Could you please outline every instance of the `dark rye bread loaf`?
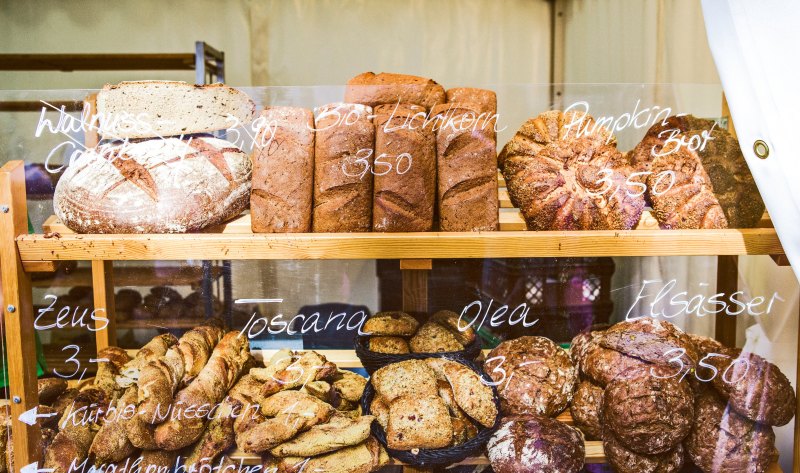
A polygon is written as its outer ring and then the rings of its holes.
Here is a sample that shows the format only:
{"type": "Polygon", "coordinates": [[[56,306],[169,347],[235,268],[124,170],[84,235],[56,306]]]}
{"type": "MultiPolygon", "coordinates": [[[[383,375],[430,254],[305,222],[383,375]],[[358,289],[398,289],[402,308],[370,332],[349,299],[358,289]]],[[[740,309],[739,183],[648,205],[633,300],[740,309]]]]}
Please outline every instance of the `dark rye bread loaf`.
{"type": "Polygon", "coordinates": [[[737,414],[727,407],[724,402],[716,396],[712,390],[706,390],[696,399],[695,406],[696,416],[689,434],[684,443],[687,452],[692,462],[705,472],[734,473],[742,472],[761,473],[766,472],[769,466],[777,460],[778,452],[775,447],[775,435],[771,426],[755,423],[737,414]]]}
{"type": "Polygon", "coordinates": [[[53,201],[55,214],[71,229],[80,233],[180,233],[197,231],[209,226],[221,223],[239,214],[248,207],[251,184],[251,159],[231,142],[211,137],[192,137],[185,140],[175,138],[157,139],[100,146],[87,150],[67,168],[56,186],[53,201]]]}
{"type": "Polygon", "coordinates": [[[265,125],[256,136],[253,154],[253,175],[252,190],[250,202],[252,232],[258,233],[311,232],[314,167],[314,117],[312,111],[302,108],[277,106],[267,108],[260,113],[265,125]]]}
{"type": "Polygon", "coordinates": [[[425,109],[416,105],[402,104],[377,106],[375,110],[375,158],[392,165],[389,171],[384,164],[374,172],[373,230],[379,232],[423,232],[432,230],[436,190],[436,145],[435,136],[430,123],[425,123],[425,109]]]}
{"type": "Polygon", "coordinates": [[[589,381],[581,381],[576,391],[570,404],[570,412],[574,421],[576,426],[584,433],[587,438],[596,439],[600,438],[602,430],[602,424],[600,418],[604,388],[589,381]]]}
{"type": "Polygon", "coordinates": [[[753,421],[776,426],[785,425],[795,416],[796,400],[795,392],[787,378],[776,365],[753,353],[743,351],[737,358],[734,353],[729,352],[731,358],[725,359],[725,366],[711,381],[715,389],[727,400],[730,407],[739,414],[753,421]]]}
{"type": "Polygon", "coordinates": [[[685,356],[681,357],[685,363],[691,366],[697,362],[698,358],[697,351],[690,337],[684,332],[672,323],[650,317],[642,317],[620,322],[606,330],[599,340],[601,346],[642,360],[650,363],[663,364],[668,364],[670,360],[685,350],[685,356]]]}
{"type": "Polygon", "coordinates": [[[603,434],[603,447],[607,462],[618,473],[677,473],[683,468],[685,452],[682,444],[678,444],[675,448],[665,453],[653,455],[645,455],[637,453],[625,447],[610,431],[606,430],[603,434]]]}
{"type": "Polygon", "coordinates": [[[615,350],[606,348],[600,345],[599,338],[603,335],[597,335],[597,337],[589,340],[584,346],[584,353],[580,361],[580,366],[581,374],[586,378],[599,385],[604,387],[622,374],[631,369],[648,368],[650,364],[640,359],[626,355],[615,350]]]}
{"type": "Polygon", "coordinates": [[[688,382],[682,382],[679,378],[671,377],[673,370],[655,367],[650,369],[636,369],[625,373],[607,385],[603,396],[602,411],[602,418],[604,429],[608,429],[629,449],[637,453],[649,455],[664,453],[676,447],[688,434],[694,419],[694,395],[688,382]]]}
{"type": "Polygon", "coordinates": [[[345,102],[363,104],[374,108],[380,105],[387,104],[395,105],[400,103],[415,104],[429,110],[437,105],[445,102],[445,92],[442,86],[430,79],[409,75],[390,73],[379,73],[368,72],[357,75],[348,81],[345,93],[345,102]]]}
{"type": "Polygon", "coordinates": [[[512,416],[502,419],[498,429],[487,443],[488,456],[494,473],[539,473],[543,472],[576,473],[582,470],[584,465],[585,449],[583,438],[578,430],[551,418],[535,416],[512,416]]]}
{"type": "Polygon", "coordinates": [[[357,163],[357,159],[365,159],[371,169],[374,156],[373,152],[375,144],[375,129],[370,117],[372,109],[364,105],[348,103],[334,103],[316,109],[316,124],[314,178],[314,206],[312,226],[314,232],[369,232],[372,224],[372,199],[373,179],[369,172],[362,173],[364,163],[357,163]]]}
{"type": "Polygon", "coordinates": [[[514,414],[531,414],[549,416],[555,416],[566,408],[570,401],[577,381],[577,373],[567,352],[546,337],[525,336],[516,339],[504,341],[488,354],[487,359],[493,361],[486,366],[487,372],[498,385],[498,393],[501,399],[501,407],[504,412],[514,414]]]}
{"type": "Polygon", "coordinates": [[[497,173],[496,144],[494,137],[493,124],[484,117],[479,117],[481,112],[470,104],[443,104],[435,107],[430,113],[435,119],[437,153],[439,226],[441,231],[493,231],[498,229],[498,195],[496,177],[497,173]]]}

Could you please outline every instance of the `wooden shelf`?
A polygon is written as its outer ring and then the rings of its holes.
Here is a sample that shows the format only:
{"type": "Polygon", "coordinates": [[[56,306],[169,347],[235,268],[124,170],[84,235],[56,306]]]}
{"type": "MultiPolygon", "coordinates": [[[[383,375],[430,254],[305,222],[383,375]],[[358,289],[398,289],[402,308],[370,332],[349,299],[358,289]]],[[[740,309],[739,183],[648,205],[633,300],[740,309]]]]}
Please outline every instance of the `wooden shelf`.
{"type": "MultiPolygon", "coordinates": [[[[160,285],[183,286],[202,283],[203,271],[201,267],[197,266],[165,267],[119,267],[114,269],[115,287],[132,286],[156,286],[160,285]]],[[[91,268],[78,268],[68,273],[56,275],[52,278],[32,280],[32,287],[59,287],[92,286],[92,275],[91,268]]],[[[211,269],[211,279],[218,279],[222,274],[222,268],[214,265],[211,269]]]]}
{"type": "Polygon", "coordinates": [[[250,217],[248,213],[224,225],[196,234],[136,234],[118,235],[76,234],[54,219],[45,231],[58,232],[58,236],[38,234],[18,236],[17,241],[21,259],[25,262],[60,260],[174,260],[197,259],[239,260],[276,259],[390,259],[457,258],[546,257],[721,255],[780,255],[784,253],[774,228],[707,230],[668,230],[652,229],[652,217],[646,213],[636,230],[620,231],[525,231],[514,227],[523,225],[510,212],[501,212],[501,232],[358,233],[251,234],[250,217]]]}

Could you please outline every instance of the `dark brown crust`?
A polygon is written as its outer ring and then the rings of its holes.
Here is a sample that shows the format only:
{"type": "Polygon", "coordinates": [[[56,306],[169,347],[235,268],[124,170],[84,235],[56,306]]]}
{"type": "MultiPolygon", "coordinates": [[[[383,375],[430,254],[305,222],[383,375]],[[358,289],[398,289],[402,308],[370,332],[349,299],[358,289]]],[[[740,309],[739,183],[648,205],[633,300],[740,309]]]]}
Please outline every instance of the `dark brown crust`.
{"type": "Polygon", "coordinates": [[[362,157],[368,161],[371,168],[374,158],[375,130],[370,117],[372,110],[368,107],[351,103],[334,103],[317,108],[316,131],[314,154],[314,196],[312,226],[314,232],[366,232],[370,230],[372,222],[372,202],[373,182],[372,175],[368,172],[361,179],[360,174],[364,169],[355,161],[362,157]]]}
{"type": "Polygon", "coordinates": [[[605,348],[600,345],[599,341],[600,335],[584,344],[584,354],[580,363],[581,371],[582,375],[594,383],[604,387],[609,383],[624,373],[633,369],[647,368],[651,365],[644,361],[634,357],[628,356],[615,350],[605,348]]]}
{"type": "Polygon", "coordinates": [[[545,472],[576,473],[582,470],[584,464],[585,450],[583,438],[578,430],[551,418],[535,416],[511,416],[503,419],[498,429],[490,439],[487,445],[489,460],[495,473],[533,473],[545,472]]]}
{"type": "Polygon", "coordinates": [[[519,207],[530,230],[571,230],[630,229],[638,222],[644,207],[644,198],[626,191],[625,179],[630,170],[607,129],[596,124],[591,117],[572,112],[550,111],[526,122],[510,142],[506,144],[498,159],[501,164],[512,204],[519,207]],[[581,117],[593,132],[579,135],[568,126],[581,117]],[[612,181],[610,185],[602,180],[605,176],[612,181]]]}
{"type": "Polygon", "coordinates": [[[374,107],[384,104],[409,103],[419,105],[429,110],[434,106],[445,102],[445,92],[442,86],[430,79],[409,75],[390,73],[381,73],[365,72],[354,77],[348,81],[344,101],[354,103],[358,103],[374,107]]]}
{"type": "Polygon", "coordinates": [[[689,435],[684,442],[687,452],[693,463],[705,471],[711,471],[719,473],[765,473],[770,465],[777,460],[777,451],[775,447],[775,436],[770,426],[754,423],[730,410],[712,391],[707,391],[696,398],[696,417],[689,435]]]}
{"type": "Polygon", "coordinates": [[[252,228],[254,232],[311,232],[314,167],[314,116],[311,110],[294,107],[268,107],[259,115],[265,119],[265,126],[257,136],[253,154],[252,191],[250,201],[252,228]]]}
{"type": "Polygon", "coordinates": [[[673,324],[669,322],[648,317],[642,317],[635,319],[619,322],[607,330],[599,340],[600,345],[606,348],[618,351],[626,355],[634,357],[650,363],[661,364],[669,364],[669,360],[680,354],[681,350],[685,350],[685,355],[681,359],[690,367],[694,365],[699,358],[695,347],[688,335],[673,324]]]}
{"type": "Polygon", "coordinates": [[[682,444],[678,444],[675,448],[663,454],[651,455],[644,455],[634,452],[627,448],[610,432],[606,431],[603,435],[603,446],[608,464],[618,473],[675,473],[680,471],[684,463],[684,449],[682,444]]]}
{"type": "Polygon", "coordinates": [[[577,372],[567,352],[545,337],[526,336],[503,342],[489,353],[487,360],[495,359],[484,368],[496,383],[500,383],[497,387],[503,412],[511,414],[529,414],[549,416],[555,416],[566,408],[571,399],[574,388],[577,383],[577,372]]]}
{"type": "Polygon", "coordinates": [[[570,411],[575,424],[585,435],[588,439],[599,439],[602,431],[602,426],[600,418],[604,389],[600,386],[594,384],[588,381],[582,381],[578,386],[570,405],[570,411]]]}
{"type": "Polygon", "coordinates": [[[58,378],[44,378],[38,380],[38,395],[39,403],[45,405],[51,405],[58,397],[62,395],[67,388],[67,384],[65,380],[58,378]]]}
{"type": "Polygon", "coordinates": [[[693,393],[688,383],[679,381],[677,377],[666,377],[672,374],[670,369],[651,368],[627,372],[622,376],[608,384],[604,393],[602,408],[603,427],[608,429],[628,448],[638,453],[649,455],[663,453],[675,448],[689,432],[694,418],[693,393]]]}
{"type": "Polygon", "coordinates": [[[433,218],[436,196],[436,140],[432,127],[425,124],[425,109],[419,106],[407,104],[382,105],[375,108],[375,157],[385,156],[384,161],[394,163],[391,171],[376,170],[374,179],[373,218],[373,232],[417,232],[430,231],[433,227],[433,218]],[[400,174],[398,166],[406,161],[398,159],[404,152],[412,155],[411,164],[407,171],[400,174]]]}
{"type": "Polygon", "coordinates": [[[785,425],[794,417],[796,408],[796,396],[790,382],[777,366],[769,362],[760,356],[749,352],[744,352],[736,358],[732,352],[730,358],[725,360],[724,370],[720,369],[719,374],[713,378],[712,384],[721,395],[728,400],[729,405],[733,410],[752,421],[777,426],[785,425]]]}

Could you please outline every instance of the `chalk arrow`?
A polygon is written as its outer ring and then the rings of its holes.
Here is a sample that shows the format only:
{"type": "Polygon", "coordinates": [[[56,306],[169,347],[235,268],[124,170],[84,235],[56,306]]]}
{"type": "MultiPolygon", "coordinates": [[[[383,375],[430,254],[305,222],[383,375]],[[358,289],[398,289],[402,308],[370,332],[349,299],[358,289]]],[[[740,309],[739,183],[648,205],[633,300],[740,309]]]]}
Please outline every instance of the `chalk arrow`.
{"type": "Polygon", "coordinates": [[[24,423],[28,425],[33,426],[37,422],[37,418],[45,418],[52,417],[58,415],[57,412],[46,414],[37,414],[37,407],[35,407],[27,411],[26,411],[20,415],[19,420],[24,423]]]}
{"type": "Polygon", "coordinates": [[[51,473],[55,471],[54,469],[38,469],[38,462],[34,462],[21,468],[20,473],[51,473]]]}

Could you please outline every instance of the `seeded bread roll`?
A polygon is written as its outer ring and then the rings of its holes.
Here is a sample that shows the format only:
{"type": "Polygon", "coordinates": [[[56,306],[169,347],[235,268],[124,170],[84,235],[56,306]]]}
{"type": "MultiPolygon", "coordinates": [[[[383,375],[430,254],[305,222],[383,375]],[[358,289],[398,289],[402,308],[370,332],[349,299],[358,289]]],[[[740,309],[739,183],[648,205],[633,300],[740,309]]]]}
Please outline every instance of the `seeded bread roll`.
{"type": "Polygon", "coordinates": [[[758,355],[748,352],[743,352],[738,357],[732,356],[724,361],[727,366],[722,370],[711,380],[713,387],[727,400],[730,407],[739,414],[755,422],[777,426],[785,425],[794,417],[796,408],[796,399],[795,392],[786,376],[782,373],[778,367],[758,355]]]}
{"type": "Polygon", "coordinates": [[[475,340],[476,336],[474,329],[467,322],[462,322],[459,314],[448,310],[440,310],[432,315],[430,320],[448,329],[462,345],[466,346],[470,344],[475,340]]]}
{"type": "Polygon", "coordinates": [[[570,405],[570,411],[575,424],[585,435],[588,439],[598,439],[601,437],[602,427],[600,417],[604,388],[588,381],[582,381],[578,386],[570,405]]]}
{"type": "Polygon", "coordinates": [[[382,396],[388,403],[396,398],[401,396],[420,397],[437,395],[438,390],[434,371],[423,360],[407,360],[385,366],[377,370],[372,376],[371,381],[378,395],[382,396]]]}
{"type": "Polygon", "coordinates": [[[695,405],[696,417],[692,425],[691,431],[685,441],[686,450],[692,462],[704,471],[725,473],[744,472],[762,473],[767,471],[768,467],[777,460],[778,452],[775,447],[775,435],[771,426],[755,423],[735,413],[710,389],[698,396],[695,405]]]}
{"type": "Polygon", "coordinates": [[[99,131],[104,139],[122,140],[128,138],[145,138],[206,133],[247,124],[254,118],[255,104],[246,94],[223,84],[196,85],[178,81],[134,81],[105,86],[97,95],[97,113],[100,118],[99,131]]]}
{"type": "Polygon", "coordinates": [[[425,109],[419,106],[407,104],[377,106],[375,110],[375,158],[384,164],[376,164],[374,181],[373,230],[380,232],[419,232],[430,231],[433,227],[433,217],[436,194],[436,141],[432,127],[425,124],[425,109]]]}
{"type": "Polygon", "coordinates": [[[314,207],[312,224],[314,232],[368,232],[372,224],[372,198],[373,180],[370,171],[374,159],[375,131],[371,118],[372,108],[363,105],[351,103],[333,103],[315,109],[316,119],[315,125],[316,133],[314,148],[314,207]]]}
{"type": "Polygon", "coordinates": [[[672,376],[674,370],[658,368],[630,370],[607,385],[603,396],[602,417],[604,429],[609,429],[626,447],[635,452],[648,455],[664,453],[676,447],[689,432],[694,418],[693,393],[688,383],[672,376]]]}
{"type": "Polygon", "coordinates": [[[449,330],[434,322],[426,322],[409,341],[409,346],[412,353],[426,353],[449,352],[462,351],[464,347],[449,330]]]}
{"type": "Polygon", "coordinates": [[[363,332],[375,336],[412,336],[417,330],[419,324],[415,318],[404,312],[396,311],[377,312],[365,322],[363,328],[363,332]]]}
{"type": "Polygon", "coordinates": [[[264,126],[256,136],[253,157],[253,173],[252,190],[250,202],[252,231],[258,233],[311,232],[314,167],[314,117],[311,110],[293,107],[277,107],[267,107],[260,115],[264,122],[264,126]]]}
{"type": "Polygon", "coordinates": [[[637,453],[625,447],[610,431],[606,430],[603,434],[603,446],[607,461],[617,473],[677,473],[683,468],[685,451],[682,444],[678,444],[675,448],[665,453],[654,455],[645,455],[637,453]]]}
{"type": "Polygon", "coordinates": [[[501,405],[504,412],[514,414],[531,414],[549,416],[555,416],[566,408],[571,399],[577,380],[577,373],[566,351],[547,338],[530,336],[504,341],[489,353],[487,360],[493,360],[486,368],[489,374],[498,385],[498,392],[501,398],[501,405]]]}
{"type": "Polygon", "coordinates": [[[539,473],[543,472],[576,473],[584,469],[585,449],[583,438],[578,430],[551,418],[535,416],[511,416],[503,419],[498,429],[487,444],[488,456],[494,473],[539,473]]]}
{"type": "Polygon", "coordinates": [[[444,88],[432,80],[415,76],[390,73],[378,73],[366,72],[354,77],[348,81],[344,101],[363,104],[374,108],[383,104],[391,104],[404,103],[415,104],[429,110],[436,105],[444,103],[446,98],[444,88]]]}
{"type": "Polygon", "coordinates": [[[445,448],[452,442],[453,430],[448,410],[443,400],[436,395],[423,397],[409,396],[401,396],[390,402],[389,411],[388,428],[386,432],[387,446],[392,449],[409,450],[416,448],[427,449],[445,448]]]}
{"type": "Polygon", "coordinates": [[[439,227],[441,231],[493,231],[498,229],[497,157],[493,123],[485,118],[481,118],[479,109],[468,104],[443,104],[434,108],[431,113],[435,118],[437,154],[439,227]]]}
{"type": "Polygon", "coordinates": [[[408,343],[405,339],[400,337],[380,336],[370,337],[369,342],[369,350],[377,353],[396,354],[406,354],[410,352],[408,343]]]}

